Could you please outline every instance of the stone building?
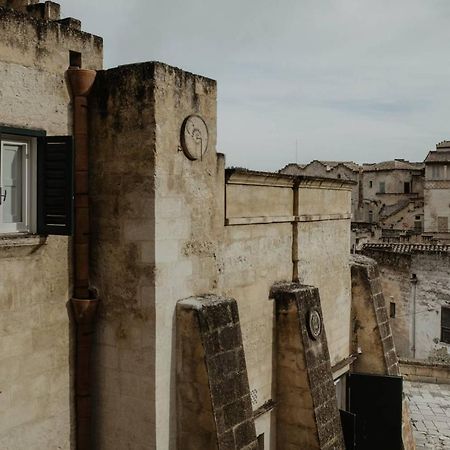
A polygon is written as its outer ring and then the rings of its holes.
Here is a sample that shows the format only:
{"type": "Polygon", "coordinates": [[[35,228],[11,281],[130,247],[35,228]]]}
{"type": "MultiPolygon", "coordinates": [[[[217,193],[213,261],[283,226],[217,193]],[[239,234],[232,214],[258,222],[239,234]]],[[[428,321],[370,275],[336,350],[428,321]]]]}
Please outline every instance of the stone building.
{"type": "Polygon", "coordinates": [[[390,161],[363,165],[363,195],[365,207],[366,222],[378,222],[382,228],[398,231],[414,230],[420,233],[423,229],[423,204],[424,200],[423,185],[423,175],[424,167],[423,163],[413,163],[400,159],[390,161]]]}
{"type": "Polygon", "coordinates": [[[449,226],[450,216],[450,141],[444,141],[436,145],[436,151],[430,151],[425,160],[426,169],[425,170],[425,233],[435,240],[442,241],[450,241],[450,230],[449,226]]]}
{"type": "Polygon", "coordinates": [[[320,161],[316,160],[306,165],[290,164],[281,169],[279,173],[319,176],[336,179],[347,179],[355,183],[352,189],[352,248],[358,248],[365,242],[377,241],[384,237],[388,239],[408,237],[409,240],[412,235],[419,235],[423,230],[424,178],[424,163],[413,163],[400,159],[378,163],[358,165],[352,162],[320,161]]]}
{"type": "Polygon", "coordinates": [[[381,279],[386,301],[386,306],[390,313],[390,321],[399,357],[425,360],[430,359],[436,361],[450,362],[449,350],[450,346],[450,288],[449,284],[450,270],[450,246],[446,245],[418,244],[364,244],[363,253],[377,261],[381,275],[381,279]]]}
{"type": "Polygon", "coordinates": [[[402,400],[402,381],[375,263],[361,259],[349,261],[352,181],[225,168],[225,157],[216,152],[216,81],[156,62],[142,63],[102,71],[102,39],[82,31],[79,20],[59,18],[59,4],[6,0],[0,7],[0,128],[1,150],[0,261],[2,273],[0,288],[0,398],[4,407],[0,415],[0,449],[156,449],[160,450],[341,449],[355,439],[358,449],[413,448],[406,408],[402,400]],[[367,391],[377,392],[367,400],[367,391]]]}

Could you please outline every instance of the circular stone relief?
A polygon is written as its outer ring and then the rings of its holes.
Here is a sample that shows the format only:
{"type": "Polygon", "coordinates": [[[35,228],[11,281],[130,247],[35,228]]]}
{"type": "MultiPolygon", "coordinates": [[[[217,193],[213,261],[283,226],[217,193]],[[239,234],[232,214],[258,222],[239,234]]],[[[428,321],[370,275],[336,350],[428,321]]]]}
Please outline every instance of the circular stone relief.
{"type": "Polygon", "coordinates": [[[204,120],[199,115],[189,115],[184,121],[181,130],[181,143],[184,154],[191,160],[201,160],[206,152],[208,147],[208,139],[209,135],[207,126],[204,120]]]}
{"type": "Polygon", "coordinates": [[[320,315],[317,310],[312,309],[308,314],[308,324],[309,332],[312,338],[316,340],[320,336],[322,329],[322,321],[320,315]]]}

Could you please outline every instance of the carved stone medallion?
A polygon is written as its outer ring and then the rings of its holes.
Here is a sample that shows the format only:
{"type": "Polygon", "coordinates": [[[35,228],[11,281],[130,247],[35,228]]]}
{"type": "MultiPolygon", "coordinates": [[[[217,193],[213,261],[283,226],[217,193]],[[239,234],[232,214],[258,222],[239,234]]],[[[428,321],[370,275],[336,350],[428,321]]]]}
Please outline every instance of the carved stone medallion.
{"type": "Polygon", "coordinates": [[[187,158],[191,160],[201,160],[206,152],[208,147],[208,141],[209,135],[207,126],[204,120],[199,115],[190,115],[183,122],[181,130],[181,141],[182,149],[187,158]]]}
{"type": "Polygon", "coordinates": [[[318,339],[321,333],[322,329],[322,321],[320,315],[318,311],[314,309],[313,309],[309,311],[308,316],[308,330],[311,336],[314,340],[318,339]]]}

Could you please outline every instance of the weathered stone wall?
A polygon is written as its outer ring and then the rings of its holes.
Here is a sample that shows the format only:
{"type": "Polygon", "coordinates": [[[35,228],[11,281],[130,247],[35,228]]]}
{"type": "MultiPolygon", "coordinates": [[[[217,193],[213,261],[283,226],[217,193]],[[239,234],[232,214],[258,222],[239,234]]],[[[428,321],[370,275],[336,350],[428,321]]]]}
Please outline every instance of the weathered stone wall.
{"type": "Polygon", "coordinates": [[[389,311],[391,302],[395,304],[395,317],[390,317],[390,323],[393,333],[397,351],[400,357],[412,357],[412,327],[413,311],[411,298],[412,294],[412,287],[410,279],[411,275],[411,258],[409,255],[385,254],[363,251],[366,255],[376,260],[378,264],[387,310],[389,311]]]}
{"type": "Polygon", "coordinates": [[[155,385],[157,409],[156,414],[157,448],[175,448],[176,407],[173,396],[175,367],[173,359],[175,344],[173,325],[177,300],[218,291],[221,264],[218,244],[222,241],[224,217],[223,197],[224,181],[224,161],[216,152],[216,85],[215,81],[160,64],[155,64],[155,88],[154,92],[156,129],[155,166],[155,285],[156,305],[155,310],[156,336],[155,385]],[[192,114],[198,114],[203,118],[209,130],[208,147],[201,160],[191,161],[179,150],[181,126],[185,118],[192,114]]]}
{"type": "MultiPolygon", "coordinates": [[[[348,263],[350,240],[350,204],[351,186],[342,182],[306,178],[297,183],[293,178],[280,177],[275,174],[229,171],[227,176],[226,195],[226,218],[224,255],[223,288],[226,295],[236,298],[240,309],[243,337],[254,410],[276,398],[272,368],[274,313],[272,304],[266,300],[272,283],[282,280],[300,279],[302,283],[313,284],[319,288],[326,329],[330,340],[330,349],[333,365],[347,358],[350,352],[350,275],[348,263]],[[260,199],[258,192],[261,188],[265,195],[260,199]],[[338,318],[335,313],[336,309],[341,312],[338,318]],[[327,271],[317,269],[321,267],[327,267],[327,271]]],[[[269,432],[272,427],[264,429],[266,442],[271,441],[275,446],[274,437],[269,432]]],[[[265,416],[276,417],[272,411],[265,416]]]]}
{"type": "MultiPolygon", "coordinates": [[[[279,280],[290,280],[292,276],[292,225],[288,223],[258,224],[244,226],[225,226],[225,244],[223,250],[223,261],[224,267],[222,283],[224,295],[235,297],[238,303],[248,373],[252,395],[253,409],[256,410],[277,397],[276,393],[273,366],[274,350],[274,305],[269,299],[270,287],[279,280]]],[[[259,434],[264,433],[266,446],[275,439],[270,421],[266,426],[259,430],[259,434]]],[[[275,420],[273,410],[265,414],[275,420]]],[[[267,449],[274,448],[274,441],[267,449]]]]}
{"type": "Polygon", "coordinates": [[[329,348],[332,367],[347,358],[351,352],[350,346],[351,297],[351,280],[348,265],[350,242],[350,233],[349,220],[343,219],[321,220],[309,222],[302,222],[298,224],[298,249],[299,261],[298,265],[299,279],[300,283],[307,283],[318,288],[320,293],[325,325],[329,339],[329,348]]]}
{"type": "Polygon", "coordinates": [[[154,291],[155,273],[154,219],[155,215],[154,194],[154,160],[155,138],[153,91],[155,65],[148,64],[115,69],[99,73],[91,97],[91,136],[90,173],[92,212],[92,284],[97,290],[100,298],[99,319],[97,324],[95,360],[96,378],[95,390],[96,396],[96,448],[109,449],[126,448],[131,445],[137,448],[144,444],[151,448],[155,446],[154,362],[155,358],[155,296],[154,291]]]}
{"type": "Polygon", "coordinates": [[[298,209],[301,219],[297,224],[297,233],[298,277],[300,282],[317,287],[319,289],[327,334],[329,338],[329,347],[332,366],[347,358],[350,352],[350,339],[348,330],[350,329],[351,289],[350,272],[348,266],[348,260],[350,252],[350,199],[351,193],[348,186],[331,185],[327,184],[317,185],[305,181],[300,184],[298,199],[298,209]],[[339,310],[339,317],[335,314],[339,310]]]}
{"type": "Polygon", "coordinates": [[[379,265],[387,309],[390,302],[396,303],[396,317],[390,319],[398,352],[400,357],[449,361],[449,345],[440,341],[441,307],[450,305],[450,291],[448,283],[450,275],[450,257],[449,253],[420,251],[409,253],[397,253],[387,250],[366,248],[364,253],[377,261],[379,265]],[[414,301],[416,314],[414,315],[414,301]],[[415,328],[415,339],[413,335],[415,328]]]}
{"type": "MultiPolygon", "coordinates": [[[[2,274],[0,285],[0,401],[2,405],[0,416],[0,448],[12,450],[54,448],[69,449],[73,443],[73,432],[71,353],[72,333],[67,305],[70,294],[70,251],[69,238],[50,236],[46,239],[35,237],[0,238],[0,270],[2,274]]],[[[16,12],[0,8],[0,124],[17,128],[43,129],[49,135],[71,134],[71,115],[70,100],[64,74],[69,65],[69,50],[83,52],[85,67],[102,68],[102,42],[100,38],[68,28],[55,22],[47,22],[31,19],[16,12]]]]}
{"type": "Polygon", "coordinates": [[[35,20],[12,10],[0,9],[0,91],[1,109],[0,124],[23,128],[36,128],[45,130],[50,135],[71,134],[71,117],[70,98],[65,78],[65,72],[69,66],[69,50],[82,53],[83,68],[92,69],[102,69],[102,42],[101,38],[66,27],[56,22],[35,20]]]}

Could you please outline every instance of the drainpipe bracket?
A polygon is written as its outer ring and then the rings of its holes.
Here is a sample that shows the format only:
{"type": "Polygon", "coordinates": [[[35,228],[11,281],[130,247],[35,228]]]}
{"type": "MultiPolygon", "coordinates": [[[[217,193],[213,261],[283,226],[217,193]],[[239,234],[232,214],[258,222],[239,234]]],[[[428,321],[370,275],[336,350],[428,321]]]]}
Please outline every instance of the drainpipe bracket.
{"type": "Polygon", "coordinates": [[[85,299],[71,298],[71,302],[75,320],[78,325],[85,325],[92,324],[95,320],[99,301],[96,299],[85,299]]]}

